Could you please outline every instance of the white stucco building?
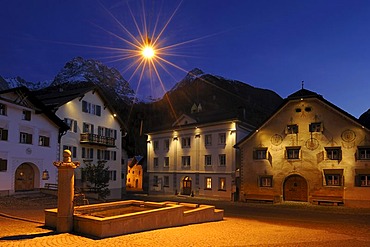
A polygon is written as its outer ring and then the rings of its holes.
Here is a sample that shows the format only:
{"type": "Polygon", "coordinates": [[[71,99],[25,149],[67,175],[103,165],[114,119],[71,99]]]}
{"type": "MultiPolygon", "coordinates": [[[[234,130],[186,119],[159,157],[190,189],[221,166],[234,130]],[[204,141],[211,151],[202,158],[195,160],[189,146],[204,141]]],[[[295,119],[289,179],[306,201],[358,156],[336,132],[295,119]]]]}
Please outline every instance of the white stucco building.
{"type": "Polygon", "coordinates": [[[9,195],[19,191],[27,191],[36,190],[44,186],[45,182],[52,183],[57,183],[57,171],[52,163],[59,158],[59,139],[62,133],[68,129],[67,125],[53,113],[46,108],[37,98],[33,97],[29,90],[23,87],[0,91],[0,195],[9,195]],[[42,180],[43,172],[48,176],[42,180]]]}
{"type": "Polygon", "coordinates": [[[234,145],[249,133],[252,127],[241,121],[235,118],[222,117],[222,114],[210,116],[203,112],[190,115],[183,115],[174,123],[172,128],[155,131],[148,133],[147,148],[147,171],[149,175],[149,193],[166,194],[177,194],[210,197],[220,198],[228,200],[233,200],[236,193],[236,185],[237,155],[234,145]]]}
{"type": "MultiPolygon", "coordinates": [[[[60,87],[48,88],[37,93],[39,98],[44,104],[53,109],[56,115],[69,125],[70,129],[61,137],[61,149],[69,149],[72,153],[72,160],[81,162],[81,165],[75,172],[76,186],[86,187],[82,180],[83,176],[81,170],[86,162],[90,162],[95,165],[99,161],[106,161],[105,166],[109,167],[109,174],[110,178],[109,185],[110,193],[109,199],[120,199],[125,189],[125,179],[122,179],[122,174],[125,175],[127,167],[127,154],[122,149],[122,133],[125,132],[124,124],[115,113],[108,100],[104,97],[102,92],[96,86],[89,84],[83,84],[81,85],[73,85],[61,89],[60,87]]],[[[59,159],[63,159],[60,155],[59,159]]]]}

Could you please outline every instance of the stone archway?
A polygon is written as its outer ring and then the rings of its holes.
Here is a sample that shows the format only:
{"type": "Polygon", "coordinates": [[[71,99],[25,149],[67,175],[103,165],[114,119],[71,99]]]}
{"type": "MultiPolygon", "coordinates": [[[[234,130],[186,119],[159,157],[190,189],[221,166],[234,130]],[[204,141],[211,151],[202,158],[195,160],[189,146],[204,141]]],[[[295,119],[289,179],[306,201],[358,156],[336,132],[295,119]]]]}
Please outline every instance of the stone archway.
{"type": "Polygon", "coordinates": [[[182,181],[182,189],[181,194],[186,195],[191,195],[192,187],[192,181],[190,177],[187,176],[186,175],[182,181]]]}
{"type": "Polygon", "coordinates": [[[15,181],[14,190],[17,191],[27,191],[34,190],[35,180],[35,172],[33,168],[30,164],[26,163],[23,163],[16,169],[15,174],[15,181]]]}
{"type": "Polygon", "coordinates": [[[283,191],[284,200],[287,201],[302,201],[307,202],[308,200],[308,185],[306,179],[299,175],[291,175],[286,178],[284,182],[283,191]]]}

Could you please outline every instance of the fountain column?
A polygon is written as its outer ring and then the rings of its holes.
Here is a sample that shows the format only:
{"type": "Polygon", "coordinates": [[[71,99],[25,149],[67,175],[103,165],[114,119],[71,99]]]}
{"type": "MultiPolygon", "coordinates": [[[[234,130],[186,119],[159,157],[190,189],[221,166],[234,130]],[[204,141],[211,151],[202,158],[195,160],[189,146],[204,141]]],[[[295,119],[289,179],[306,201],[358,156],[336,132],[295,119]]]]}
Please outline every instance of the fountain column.
{"type": "Polygon", "coordinates": [[[57,232],[64,233],[71,232],[73,229],[73,217],[74,209],[73,205],[74,193],[74,170],[81,164],[78,162],[72,162],[71,157],[71,151],[67,150],[63,150],[63,161],[56,162],[52,163],[58,168],[58,195],[57,218],[57,232]]]}

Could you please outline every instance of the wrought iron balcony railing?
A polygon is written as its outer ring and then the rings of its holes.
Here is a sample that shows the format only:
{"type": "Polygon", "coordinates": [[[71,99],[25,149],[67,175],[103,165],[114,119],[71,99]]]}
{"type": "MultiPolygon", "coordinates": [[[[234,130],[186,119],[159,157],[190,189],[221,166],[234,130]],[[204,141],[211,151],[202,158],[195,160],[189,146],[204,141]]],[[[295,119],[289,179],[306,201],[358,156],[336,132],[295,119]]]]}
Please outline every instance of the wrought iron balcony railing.
{"type": "Polygon", "coordinates": [[[84,133],[80,134],[80,143],[95,145],[98,145],[111,147],[115,147],[115,139],[111,137],[108,137],[95,134],[87,133],[84,133]]]}

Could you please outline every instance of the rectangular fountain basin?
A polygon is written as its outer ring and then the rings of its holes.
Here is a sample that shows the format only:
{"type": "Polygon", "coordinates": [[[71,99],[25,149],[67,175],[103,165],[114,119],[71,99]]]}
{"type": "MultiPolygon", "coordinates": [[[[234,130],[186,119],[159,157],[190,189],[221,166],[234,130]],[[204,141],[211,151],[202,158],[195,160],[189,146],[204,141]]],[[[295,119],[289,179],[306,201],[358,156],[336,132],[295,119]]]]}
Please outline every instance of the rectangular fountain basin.
{"type": "MultiPolygon", "coordinates": [[[[223,219],[224,211],[216,208],[210,205],[203,205],[186,203],[168,202],[149,202],[134,200],[121,201],[74,207],[73,226],[74,233],[75,232],[101,238],[109,237],[150,230],[206,222],[218,221],[223,219]]],[[[45,226],[53,228],[57,227],[57,209],[47,209],[45,212],[45,226]]]]}

